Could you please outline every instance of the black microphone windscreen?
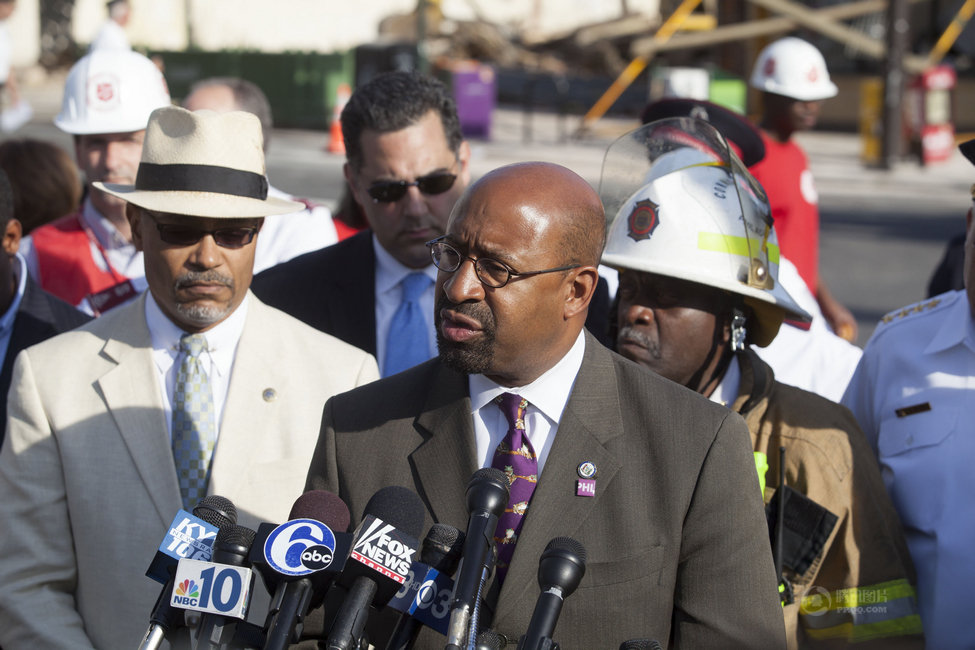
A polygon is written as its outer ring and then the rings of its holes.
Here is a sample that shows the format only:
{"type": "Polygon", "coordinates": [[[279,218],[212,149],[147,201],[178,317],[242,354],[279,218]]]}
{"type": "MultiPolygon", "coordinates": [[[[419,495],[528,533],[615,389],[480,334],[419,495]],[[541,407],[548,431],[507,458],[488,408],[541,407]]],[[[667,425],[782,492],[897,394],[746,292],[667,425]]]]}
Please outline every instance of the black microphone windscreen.
{"type": "Polygon", "coordinates": [[[419,496],[412,490],[399,486],[387,486],[377,491],[369,500],[365,507],[363,516],[371,515],[394,527],[404,533],[416,539],[420,538],[424,521],[425,508],[419,496]]]}
{"type": "Polygon", "coordinates": [[[464,541],[466,536],[463,532],[452,526],[440,523],[432,525],[422,543],[421,548],[420,560],[443,573],[451,574],[456,569],[456,565],[463,552],[464,541]]]}
{"type": "Polygon", "coordinates": [[[508,486],[509,481],[505,472],[497,468],[491,467],[486,467],[478,470],[473,474],[469,482],[469,485],[486,481],[499,482],[508,486]]]}
{"type": "Polygon", "coordinates": [[[477,650],[503,650],[507,641],[492,630],[488,629],[480,632],[477,637],[477,650]]]}
{"type": "Polygon", "coordinates": [[[237,523],[237,511],[235,506],[232,501],[224,497],[216,495],[208,495],[200,500],[193,510],[193,514],[204,521],[220,529],[237,523]]]}
{"type": "Polygon", "coordinates": [[[214,543],[215,547],[218,545],[225,547],[237,546],[249,549],[252,544],[256,534],[255,531],[244,526],[236,525],[220,528],[214,543]]]}
{"type": "Polygon", "coordinates": [[[587,556],[586,551],[583,545],[575,539],[568,537],[556,537],[551,540],[545,548],[545,552],[554,551],[567,551],[577,556],[583,564],[586,562],[587,556]]]}
{"type": "Polygon", "coordinates": [[[312,519],[323,523],[336,532],[344,532],[348,530],[351,519],[349,509],[343,500],[333,493],[323,490],[314,490],[302,494],[294,503],[289,515],[289,520],[298,519],[312,519]]]}
{"type": "Polygon", "coordinates": [[[468,512],[473,512],[480,509],[485,509],[496,517],[500,516],[508,502],[510,485],[508,477],[502,470],[490,467],[477,470],[472,476],[467,486],[466,497],[468,512]]]}
{"type": "Polygon", "coordinates": [[[632,639],[624,642],[619,646],[619,650],[661,650],[661,646],[659,642],[655,640],[648,639],[642,638],[644,639],[632,639]]]}

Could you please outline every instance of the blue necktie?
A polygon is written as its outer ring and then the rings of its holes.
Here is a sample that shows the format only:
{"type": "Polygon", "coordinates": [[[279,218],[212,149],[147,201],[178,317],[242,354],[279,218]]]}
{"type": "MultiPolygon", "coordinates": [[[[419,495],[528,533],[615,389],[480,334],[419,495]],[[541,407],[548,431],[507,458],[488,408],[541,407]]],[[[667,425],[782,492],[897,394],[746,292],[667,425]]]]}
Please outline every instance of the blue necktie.
{"type": "Polygon", "coordinates": [[[404,277],[400,284],[402,291],[402,301],[391,321],[387,338],[383,376],[391,375],[423,362],[430,358],[429,345],[429,334],[427,322],[423,315],[420,303],[420,297],[432,281],[425,273],[415,272],[404,277]]]}
{"type": "Polygon", "coordinates": [[[182,359],[177,373],[172,415],[172,446],[184,508],[189,511],[206,495],[209,476],[210,463],[216,440],[215,411],[209,379],[204,369],[200,356],[207,348],[207,342],[203,334],[183,335],[180,341],[182,359]]]}

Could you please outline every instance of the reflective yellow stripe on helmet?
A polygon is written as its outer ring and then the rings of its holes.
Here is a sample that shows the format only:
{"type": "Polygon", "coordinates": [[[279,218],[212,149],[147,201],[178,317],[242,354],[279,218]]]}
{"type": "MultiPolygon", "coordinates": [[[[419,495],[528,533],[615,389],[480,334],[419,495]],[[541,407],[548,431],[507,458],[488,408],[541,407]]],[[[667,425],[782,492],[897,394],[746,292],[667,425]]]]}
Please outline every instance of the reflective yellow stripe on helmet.
{"type": "MultiPolygon", "coordinates": [[[[717,233],[700,232],[698,236],[698,249],[713,252],[721,252],[736,255],[747,258],[750,256],[749,247],[749,240],[745,237],[725,235],[717,233]]],[[[780,252],[777,244],[767,244],[769,261],[775,264],[779,263],[780,252]]],[[[756,249],[760,249],[759,240],[755,239],[756,249]]]]}
{"type": "Polygon", "coordinates": [[[922,628],[915,589],[904,578],[871,586],[847,588],[830,592],[814,586],[800,602],[801,619],[808,635],[814,639],[841,638],[853,642],[898,636],[922,634],[922,628]]]}

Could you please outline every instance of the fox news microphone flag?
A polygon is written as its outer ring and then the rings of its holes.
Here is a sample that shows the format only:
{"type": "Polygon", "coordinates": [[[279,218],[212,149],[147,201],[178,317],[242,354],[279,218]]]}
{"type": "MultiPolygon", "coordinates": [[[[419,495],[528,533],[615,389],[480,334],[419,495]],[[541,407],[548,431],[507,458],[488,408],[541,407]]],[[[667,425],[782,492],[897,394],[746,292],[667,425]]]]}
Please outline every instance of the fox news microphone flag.
{"type": "Polygon", "coordinates": [[[353,548],[345,568],[335,581],[348,591],[331,625],[326,646],[328,650],[347,650],[358,647],[362,637],[370,604],[382,609],[406,581],[419,546],[417,539],[422,529],[425,511],[422,501],[412,490],[395,485],[378,490],[366,505],[363,518],[354,535],[353,548]]]}

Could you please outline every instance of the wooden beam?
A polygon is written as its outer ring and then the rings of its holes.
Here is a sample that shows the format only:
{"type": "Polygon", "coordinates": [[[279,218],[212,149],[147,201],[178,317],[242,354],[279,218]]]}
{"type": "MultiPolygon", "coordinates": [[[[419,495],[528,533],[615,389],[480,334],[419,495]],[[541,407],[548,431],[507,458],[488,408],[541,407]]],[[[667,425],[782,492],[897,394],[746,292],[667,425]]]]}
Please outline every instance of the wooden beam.
{"type": "MultiPolygon", "coordinates": [[[[793,16],[781,16],[721,26],[710,32],[676,35],[667,42],[659,42],[652,38],[635,39],[631,47],[631,55],[635,57],[650,57],[658,52],[707,47],[724,43],[789,32],[804,25],[803,21],[793,16]]],[[[822,18],[838,21],[887,10],[888,0],[860,0],[841,5],[834,5],[813,12],[822,18]]],[[[908,56],[906,63],[913,69],[919,68],[923,59],[915,56],[908,56]]],[[[882,58],[885,50],[876,55],[877,48],[873,47],[871,52],[864,52],[874,58],[882,58]]],[[[928,0],[909,0],[910,5],[928,0]]],[[[816,31],[820,31],[813,26],[805,25],[816,31]]]]}
{"type": "MultiPolygon", "coordinates": [[[[802,26],[856,49],[875,59],[883,59],[887,52],[887,46],[883,41],[870,37],[834,19],[823,16],[817,11],[790,0],[748,0],[753,3],[780,14],[794,19],[802,26]]],[[[912,72],[919,72],[926,67],[926,62],[923,58],[914,56],[904,56],[904,67],[912,72]]]]}

